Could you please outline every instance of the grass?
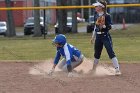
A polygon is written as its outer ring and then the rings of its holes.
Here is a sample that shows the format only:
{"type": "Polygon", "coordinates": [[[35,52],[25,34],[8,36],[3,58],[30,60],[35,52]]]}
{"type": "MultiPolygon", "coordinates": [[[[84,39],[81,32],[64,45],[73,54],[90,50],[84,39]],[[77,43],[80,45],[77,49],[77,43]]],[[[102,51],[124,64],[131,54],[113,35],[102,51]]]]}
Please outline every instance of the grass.
{"type": "MultiPolygon", "coordinates": [[[[54,37],[54,35],[48,35],[46,39],[43,39],[43,37],[21,37],[8,38],[4,37],[0,37],[0,60],[44,60],[52,58],[54,58],[55,54],[56,51],[54,46],[50,43],[53,43],[51,42],[54,37]]],[[[130,26],[127,30],[121,30],[111,31],[111,33],[113,41],[114,50],[117,56],[120,61],[129,61],[127,62],[136,61],[140,61],[140,33],[139,29],[140,24],[130,26]]],[[[77,34],[66,34],[69,43],[70,43],[75,46],[82,51],[87,58],[93,58],[93,52],[94,54],[93,46],[90,42],[91,34],[84,33],[81,33],[77,34]]],[[[101,56],[101,60],[108,61],[109,61],[109,59],[105,49],[104,48],[101,56]]]]}

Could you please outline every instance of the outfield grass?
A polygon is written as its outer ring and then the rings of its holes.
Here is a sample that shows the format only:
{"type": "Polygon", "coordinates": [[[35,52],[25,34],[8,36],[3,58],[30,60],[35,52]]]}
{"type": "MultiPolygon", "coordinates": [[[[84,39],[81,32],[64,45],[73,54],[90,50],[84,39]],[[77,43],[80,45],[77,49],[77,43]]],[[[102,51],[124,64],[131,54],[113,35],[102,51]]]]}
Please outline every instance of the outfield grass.
{"type": "MultiPolygon", "coordinates": [[[[10,38],[0,37],[0,60],[44,60],[52,58],[55,56],[55,52],[56,52],[55,48],[51,43],[53,42],[51,42],[54,37],[54,35],[50,35],[45,39],[42,38],[44,37],[18,37],[10,38]]],[[[114,50],[117,56],[120,61],[129,61],[127,62],[134,61],[140,61],[140,33],[139,28],[140,30],[140,24],[130,26],[127,30],[121,30],[111,31],[112,38],[113,40],[114,50]]],[[[87,58],[93,58],[93,46],[94,45],[90,44],[90,40],[91,34],[84,33],[81,33],[77,34],[66,34],[68,41],[68,42],[72,44],[81,50],[87,58]]],[[[108,61],[109,59],[105,49],[103,49],[103,54],[102,52],[101,60],[108,61]]]]}

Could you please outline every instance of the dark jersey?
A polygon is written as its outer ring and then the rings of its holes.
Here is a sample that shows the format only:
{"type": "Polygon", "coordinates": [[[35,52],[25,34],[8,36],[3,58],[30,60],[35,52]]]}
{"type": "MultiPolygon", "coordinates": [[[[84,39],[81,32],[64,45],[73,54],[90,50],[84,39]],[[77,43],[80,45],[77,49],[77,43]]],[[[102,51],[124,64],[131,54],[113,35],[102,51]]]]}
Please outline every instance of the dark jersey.
{"type": "MultiPolygon", "coordinates": [[[[111,28],[112,23],[111,18],[112,17],[108,14],[104,14],[101,16],[105,16],[105,24],[106,28],[104,28],[100,29],[98,25],[96,25],[95,32],[103,32],[107,33],[111,28]]],[[[100,15],[96,14],[94,16],[94,22],[96,22],[99,16],[100,15]]]]}

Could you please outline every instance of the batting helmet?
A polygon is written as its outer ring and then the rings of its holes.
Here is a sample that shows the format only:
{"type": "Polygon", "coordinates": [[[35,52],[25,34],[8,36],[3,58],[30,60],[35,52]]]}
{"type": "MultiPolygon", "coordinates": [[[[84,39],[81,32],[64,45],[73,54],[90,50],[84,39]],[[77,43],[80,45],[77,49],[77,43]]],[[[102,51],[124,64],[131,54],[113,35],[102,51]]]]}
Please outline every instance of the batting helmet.
{"type": "Polygon", "coordinates": [[[57,34],[53,40],[53,43],[57,43],[61,45],[65,45],[66,41],[66,39],[65,35],[61,34],[58,35],[57,34]]]}

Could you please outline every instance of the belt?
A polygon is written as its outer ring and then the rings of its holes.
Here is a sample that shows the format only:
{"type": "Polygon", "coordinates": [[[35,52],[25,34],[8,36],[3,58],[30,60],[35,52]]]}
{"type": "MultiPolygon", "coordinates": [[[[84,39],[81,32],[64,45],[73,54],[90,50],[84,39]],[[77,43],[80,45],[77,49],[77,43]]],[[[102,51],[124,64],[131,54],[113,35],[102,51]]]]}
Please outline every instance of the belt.
{"type": "Polygon", "coordinates": [[[106,32],[97,32],[97,34],[104,34],[106,32]]]}

